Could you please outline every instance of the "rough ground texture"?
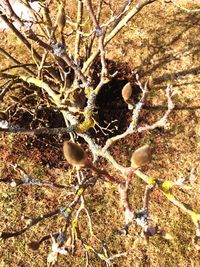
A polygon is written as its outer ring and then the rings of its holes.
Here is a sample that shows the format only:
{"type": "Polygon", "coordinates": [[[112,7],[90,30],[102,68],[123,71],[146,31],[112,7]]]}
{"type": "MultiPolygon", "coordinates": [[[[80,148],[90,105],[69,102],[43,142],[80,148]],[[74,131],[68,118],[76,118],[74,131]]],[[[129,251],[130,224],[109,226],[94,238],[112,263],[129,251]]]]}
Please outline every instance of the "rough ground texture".
{"type": "MultiPolygon", "coordinates": [[[[164,94],[167,83],[172,84],[177,94],[173,98],[176,106],[170,117],[170,127],[166,130],[156,130],[128,137],[116,143],[112,150],[118,162],[127,167],[130,163],[130,155],[138,146],[150,142],[154,148],[153,161],[143,169],[145,173],[163,180],[173,180],[187,175],[194,163],[198,159],[200,150],[200,48],[200,13],[188,13],[171,3],[155,2],[142,10],[111,43],[108,48],[108,58],[112,61],[117,62],[116,68],[120,67],[121,75],[117,82],[111,87],[113,91],[112,99],[102,95],[99,104],[104,110],[99,113],[99,121],[118,119],[121,131],[125,127],[131,115],[116,91],[124,85],[124,80],[132,81],[131,71],[137,71],[144,81],[151,75],[154,79],[154,85],[148,102],[142,114],[140,124],[153,123],[163,114],[166,107],[166,100],[164,94]]],[[[196,267],[200,266],[200,256],[199,251],[195,250],[191,242],[195,229],[189,218],[175,207],[157,190],[153,191],[150,207],[151,214],[158,225],[172,236],[171,240],[166,240],[159,236],[152,237],[147,245],[137,240],[139,230],[136,226],[132,225],[128,236],[120,236],[114,233],[122,226],[123,218],[119,211],[117,190],[105,186],[100,180],[93,189],[87,190],[85,198],[91,214],[95,234],[101,239],[106,241],[111,253],[128,252],[127,256],[115,260],[114,266],[159,267],[192,266],[196,267]]],[[[11,169],[8,163],[18,163],[31,175],[42,180],[66,184],[66,180],[74,179],[74,175],[65,161],[62,154],[62,143],[55,139],[38,139],[0,134],[0,161],[1,178],[17,178],[18,174],[11,169]]],[[[65,203],[65,191],[61,189],[42,188],[27,186],[15,188],[1,184],[0,195],[0,231],[13,231],[25,226],[27,218],[37,216],[61,206],[65,203]]],[[[64,218],[56,217],[38,224],[19,237],[1,241],[0,258],[0,266],[39,267],[46,266],[46,258],[51,246],[50,241],[44,242],[38,251],[32,251],[27,247],[27,243],[36,240],[47,234],[56,232],[63,223],[64,218]]],[[[177,197],[200,213],[200,179],[198,175],[195,187],[188,191],[175,191],[177,197]]],[[[144,183],[138,178],[134,176],[129,192],[131,205],[135,208],[140,209],[144,190],[144,183]]],[[[56,266],[85,266],[84,255],[78,248],[74,256],[61,256],[56,266]]],[[[91,255],[90,262],[92,267],[105,266],[104,262],[91,255]]],[[[85,232],[86,222],[83,213],[83,220],[80,229],[85,232]]],[[[100,133],[98,139],[99,143],[106,141],[100,133]]],[[[7,45],[5,37],[0,35],[2,44],[7,45]]],[[[8,41],[10,52],[14,51],[12,44],[8,41]]],[[[1,57],[1,64],[5,68],[7,64],[1,57]]],[[[117,175],[108,164],[108,170],[117,175]]],[[[187,4],[184,0],[178,4],[187,4]]],[[[23,58],[19,51],[18,58],[23,58]]],[[[56,118],[57,114],[50,114],[56,118]]]]}

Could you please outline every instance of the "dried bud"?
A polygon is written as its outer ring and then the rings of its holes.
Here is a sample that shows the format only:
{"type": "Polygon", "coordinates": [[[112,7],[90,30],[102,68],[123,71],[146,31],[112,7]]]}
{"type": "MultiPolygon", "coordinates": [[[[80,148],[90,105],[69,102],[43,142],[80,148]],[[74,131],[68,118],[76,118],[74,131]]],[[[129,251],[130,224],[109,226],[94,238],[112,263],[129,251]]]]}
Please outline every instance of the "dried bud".
{"type": "Polygon", "coordinates": [[[152,76],[150,76],[147,83],[148,88],[150,91],[153,87],[154,86],[154,82],[152,76]]]}
{"type": "Polygon", "coordinates": [[[35,241],[28,243],[28,247],[33,250],[38,250],[40,245],[40,243],[36,241],[35,241]]]}
{"type": "Polygon", "coordinates": [[[153,224],[146,226],[144,230],[144,235],[147,236],[153,236],[157,234],[158,232],[158,228],[156,224],[153,224]]]}
{"type": "Polygon", "coordinates": [[[87,167],[88,164],[87,155],[82,148],[78,145],[69,141],[65,141],[63,147],[64,155],[66,159],[71,165],[76,166],[80,168],[85,167],[87,167]]]}
{"type": "Polygon", "coordinates": [[[138,168],[148,163],[151,159],[152,154],[151,149],[152,148],[148,145],[145,145],[140,148],[134,151],[131,158],[131,167],[134,168],[138,168]]]}
{"type": "Polygon", "coordinates": [[[132,87],[130,82],[128,83],[123,87],[122,92],[122,96],[124,100],[128,105],[128,107],[130,110],[133,109],[134,102],[132,97],[133,91],[132,87]]]}
{"type": "Polygon", "coordinates": [[[66,23],[66,19],[65,12],[63,4],[61,4],[59,8],[58,14],[57,17],[57,22],[58,30],[61,34],[62,33],[66,23]]]}

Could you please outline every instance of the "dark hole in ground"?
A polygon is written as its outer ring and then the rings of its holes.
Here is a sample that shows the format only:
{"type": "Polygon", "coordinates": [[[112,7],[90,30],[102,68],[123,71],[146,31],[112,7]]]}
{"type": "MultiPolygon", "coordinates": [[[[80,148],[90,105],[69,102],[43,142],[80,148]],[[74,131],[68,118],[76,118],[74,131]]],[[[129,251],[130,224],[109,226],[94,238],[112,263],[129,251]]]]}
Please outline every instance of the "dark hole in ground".
{"type": "MultiPolygon", "coordinates": [[[[134,71],[129,67],[128,62],[116,62],[111,60],[107,60],[108,73],[112,74],[117,71],[117,75],[107,84],[103,86],[97,97],[96,103],[95,118],[99,125],[104,128],[108,127],[109,123],[113,122],[108,129],[112,129],[113,131],[104,130],[106,134],[106,136],[97,125],[95,128],[98,132],[96,133],[92,128],[90,131],[91,135],[97,139],[98,143],[104,142],[108,138],[124,132],[128,125],[131,118],[131,112],[128,108],[127,104],[123,100],[121,93],[123,87],[127,82],[131,82],[133,89],[133,98],[137,104],[138,96],[141,91],[135,83],[135,78],[134,71]]],[[[101,62],[97,61],[93,67],[94,72],[92,73],[95,81],[97,85],[99,81],[99,73],[101,73],[101,62]]]]}
{"type": "Polygon", "coordinates": [[[62,116],[61,112],[53,110],[50,108],[46,108],[39,110],[37,116],[40,119],[47,121],[49,129],[50,128],[55,128],[64,127],[66,126],[64,121],[63,114],[62,116]]]}
{"type": "MultiPolygon", "coordinates": [[[[122,89],[129,80],[125,79],[121,80],[122,79],[114,79],[103,87],[97,97],[95,115],[95,119],[99,124],[101,126],[105,128],[107,127],[109,123],[114,122],[110,125],[109,129],[113,129],[112,132],[105,130],[106,136],[103,133],[97,126],[98,132],[98,138],[106,139],[115,135],[123,133],[127,128],[131,119],[132,111],[128,110],[128,106],[124,101],[121,94],[122,89]]],[[[135,104],[138,100],[138,96],[140,92],[141,92],[139,88],[136,84],[132,83],[133,91],[134,92],[133,97],[135,104]]],[[[95,133],[92,134],[95,135],[95,133]]]]}
{"type": "MultiPolygon", "coordinates": [[[[120,64],[110,61],[108,63],[109,73],[113,73],[118,69],[118,75],[102,88],[97,98],[96,102],[95,119],[100,126],[106,128],[110,122],[111,124],[108,129],[112,129],[113,131],[104,130],[104,134],[96,125],[97,133],[92,129],[89,131],[92,137],[96,139],[97,143],[102,144],[106,141],[107,138],[111,137],[124,132],[127,128],[131,120],[132,112],[128,108],[121,95],[122,88],[128,81],[132,84],[134,93],[133,97],[136,103],[138,100],[138,96],[141,92],[137,85],[135,83],[134,76],[130,68],[125,63],[120,64]]],[[[66,166],[63,159],[62,146],[58,136],[41,136],[43,135],[35,137],[29,136],[20,137],[15,144],[14,154],[18,153],[19,154],[25,152],[25,156],[30,157],[38,163],[46,165],[48,164],[51,167],[61,167],[66,166]],[[21,146],[22,141],[24,145],[21,146]]],[[[24,110],[23,114],[17,112],[19,116],[14,117],[13,121],[20,126],[28,129],[31,125],[32,129],[43,127],[48,127],[52,128],[65,127],[65,123],[61,112],[53,110],[54,109],[46,107],[41,109],[37,109],[34,121],[32,115],[24,110]]],[[[33,108],[33,103],[34,99],[31,97],[27,103],[28,107],[33,108]]],[[[99,73],[101,66],[97,65],[95,70],[97,75],[99,73]]],[[[82,143],[84,140],[78,140],[82,143]]],[[[98,84],[98,78],[96,77],[97,81],[98,84]]]]}

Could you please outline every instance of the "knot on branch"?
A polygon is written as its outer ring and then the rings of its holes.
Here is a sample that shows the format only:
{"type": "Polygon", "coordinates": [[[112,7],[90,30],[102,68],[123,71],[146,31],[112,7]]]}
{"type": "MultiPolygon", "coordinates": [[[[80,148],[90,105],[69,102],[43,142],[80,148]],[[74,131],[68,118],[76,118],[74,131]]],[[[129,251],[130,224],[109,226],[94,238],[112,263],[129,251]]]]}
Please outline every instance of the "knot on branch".
{"type": "Polygon", "coordinates": [[[66,240],[66,233],[64,232],[60,232],[56,240],[56,241],[59,245],[59,246],[63,245],[63,244],[66,240]]]}
{"type": "Polygon", "coordinates": [[[24,174],[24,176],[22,180],[24,184],[29,184],[41,186],[42,184],[42,182],[41,181],[30,176],[26,174],[24,174]]]}
{"type": "Polygon", "coordinates": [[[141,209],[138,213],[135,214],[135,219],[137,223],[137,225],[140,225],[143,229],[148,223],[148,218],[149,220],[148,212],[147,208],[145,208],[141,209]]]}
{"type": "Polygon", "coordinates": [[[56,43],[53,47],[53,52],[56,56],[60,57],[66,52],[66,48],[62,45],[64,44],[57,42],[59,43],[56,43]]]}
{"type": "Polygon", "coordinates": [[[67,132],[74,132],[77,128],[77,124],[73,124],[75,125],[71,125],[67,127],[67,132]]]}
{"type": "Polygon", "coordinates": [[[9,129],[14,132],[17,132],[21,129],[19,125],[9,125],[9,129]]]}
{"type": "Polygon", "coordinates": [[[136,10],[138,11],[143,7],[144,3],[143,4],[144,0],[143,2],[142,0],[138,2],[135,6],[136,10]]]}
{"type": "Polygon", "coordinates": [[[69,210],[66,210],[66,207],[61,207],[60,209],[60,213],[65,217],[66,221],[69,221],[71,213],[69,210]]]}
{"type": "Polygon", "coordinates": [[[97,28],[96,31],[97,36],[99,37],[104,35],[104,31],[103,28],[97,28]]]}
{"type": "Polygon", "coordinates": [[[94,108],[96,97],[96,93],[95,92],[91,92],[89,97],[88,100],[87,105],[90,109],[91,107],[94,108]]]}

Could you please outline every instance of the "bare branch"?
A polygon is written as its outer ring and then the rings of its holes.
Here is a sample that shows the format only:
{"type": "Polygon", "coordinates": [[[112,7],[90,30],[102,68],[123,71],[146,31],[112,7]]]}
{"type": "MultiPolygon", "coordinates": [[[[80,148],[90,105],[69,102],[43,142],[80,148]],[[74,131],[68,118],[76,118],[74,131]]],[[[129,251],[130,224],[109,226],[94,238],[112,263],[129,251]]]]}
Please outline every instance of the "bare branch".
{"type": "Polygon", "coordinates": [[[148,88],[146,85],[143,89],[143,86],[139,82],[139,78],[137,75],[137,83],[139,84],[142,91],[142,96],[139,102],[136,104],[132,114],[132,120],[129,126],[125,132],[119,135],[113,137],[109,139],[108,138],[104,147],[103,146],[103,151],[106,151],[112,144],[118,140],[123,138],[130,134],[131,134],[137,131],[137,125],[140,113],[144,105],[149,91],[148,92],[148,88]]]}
{"type": "Polygon", "coordinates": [[[138,130],[138,132],[140,132],[148,130],[152,130],[158,127],[167,127],[167,121],[169,116],[174,108],[175,105],[173,104],[171,96],[173,95],[172,86],[170,85],[168,85],[166,89],[166,95],[168,102],[168,108],[166,112],[162,118],[158,121],[156,122],[152,125],[151,126],[147,125],[143,127],[139,127],[138,130]]]}
{"type": "Polygon", "coordinates": [[[76,131],[77,125],[71,125],[68,127],[64,128],[42,128],[31,130],[20,128],[19,126],[15,125],[13,125],[9,123],[7,128],[1,128],[1,120],[0,123],[0,132],[14,133],[18,133],[28,135],[37,135],[35,136],[44,135],[60,135],[76,131]]]}
{"type": "Polygon", "coordinates": [[[18,231],[12,232],[1,232],[0,237],[2,239],[7,239],[12,237],[16,237],[22,234],[32,227],[33,226],[40,222],[41,221],[43,221],[45,219],[50,218],[61,213],[61,210],[59,209],[57,209],[51,212],[49,212],[45,214],[40,215],[40,216],[33,219],[30,219],[26,227],[25,227],[18,231]]]}
{"type": "Polygon", "coordinates": [[[80,54],[80,48],[81,36],[79,32],[80,31],[82,30],[81,23],[82,25],[83,13],[83,1],[81,0],[79,1],[78,2],[77,18],[76,22],[77,26],[76,27],[76,31],[75,46],[75,50],[74,54],[75,62],[78,63],[79,63],[80,56],[79,52],[80,54]]]}
{"type": "Polygon", "coordinates": [[[0,53],[5,56],[5,57],[9,59],[16,64],[21,67],[24,68],[24,69],[28,74],[33,75],[34,75],[34,72],[28,68],[27,69],[27,65],[21,63],[13,57],[7,52],[2,48],[0,48],[0,53]]]}
{"type": "Polygon", "coordinates": [[[10,80],[6,82],[2,87],[2,89],[0,93],[0,101],[3,100],[4,97],[7,92],[11,88],[14,83],[15,85],[15,81],[14,80],[10,80]]]}
{"type": "MultiPolygon", "coordinates": [[[[145,6],[155,1],[156,0],[145,0],[143,1],[139,1],[127,14],[106,37],[105,40],[105,46],[114,38],[116,34],[120,32],[120,31],[128,22],[129,21],[145,6]]],[[[99,52],[99,49],[95,51],[92,54],[84,64],[83,69],[82,67],[82,72],[85,73],[85,72],[94,61],[97,56],[98,56],[100,51],[99,52]]]]}
{"type": "Polygon", "coordinates": [[[2,12],[0,12],[0,16],[2,19],[7,25],[15,34],[25,45],[29,50],[30,51],[32,51],[34,56],[37,60],[41,60],[41,58],[39,54],[37,52],[31,45],[28,41],[14,25],[10,22],[9,21],[6,15],[2,14],[2,12]]]}

